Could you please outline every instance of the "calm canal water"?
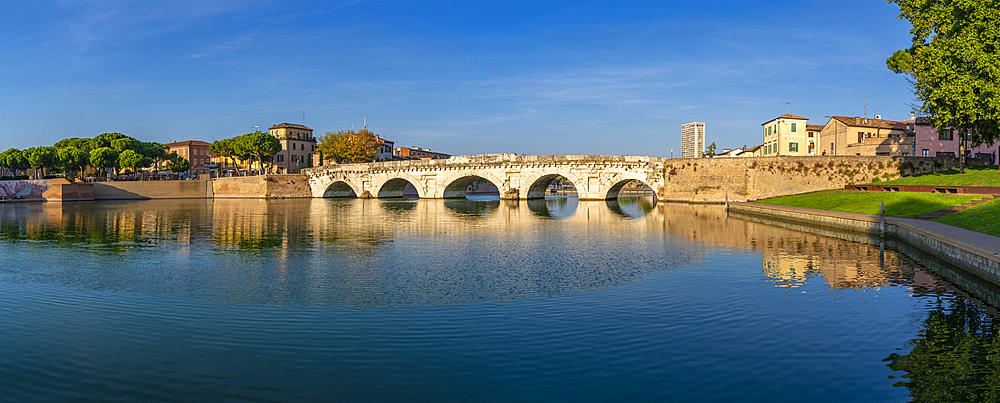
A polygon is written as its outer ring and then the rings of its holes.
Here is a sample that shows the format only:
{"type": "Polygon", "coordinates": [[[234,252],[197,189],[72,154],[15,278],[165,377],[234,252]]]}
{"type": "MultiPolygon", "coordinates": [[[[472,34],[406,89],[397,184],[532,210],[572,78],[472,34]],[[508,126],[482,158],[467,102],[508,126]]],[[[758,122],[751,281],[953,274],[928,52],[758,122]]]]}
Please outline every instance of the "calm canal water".
{"type": "MultiPolygon", "coordinates": [[[[952,285],[963,278],[932,260],[919,262],[872,238],[781,226],[727,215],[722,207],[667,204],[634,198],[608,203],[563,198],[531,202],[411,200],[188,200],[2,205],[0,213],[0,401],[593,401],[810,402],[993,401],[1000,376],[998,322],[995,310],[952,285]]],[[[989,288],[978,288],[982,301],[996,297],[989,288]]]]}

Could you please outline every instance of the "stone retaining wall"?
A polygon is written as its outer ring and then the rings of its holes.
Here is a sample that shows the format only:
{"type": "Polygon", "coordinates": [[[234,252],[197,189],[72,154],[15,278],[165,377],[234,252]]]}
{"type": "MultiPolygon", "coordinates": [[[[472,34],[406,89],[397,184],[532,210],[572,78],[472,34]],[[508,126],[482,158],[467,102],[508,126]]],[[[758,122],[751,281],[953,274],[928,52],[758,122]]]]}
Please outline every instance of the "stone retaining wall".
{"type": "Polygon", "coordinates": [[[221,198],[308,198],[313,197],[308,183],[302,175],[292,174],[288,175],[268,175],[244,177],[220,178],[213,179],[213,191],[214,197],[221,198]]]}
{"type": "MultiPolygon", "coordinates": [[[[804,193],[828,189],[842,188],[846,185],[886,181],[904,176],[958,167],[958,159],[953,157],[900,157],[878,156],[809,156],[802,157],[721,158],[675,159],[667,160],[664,164],[664,186],[658,193],[659,198],[671,201],[722,201],[726,199],[736,201],[757,200],[777,196],[804,193]]],[[[984,165],[987,160],[970,158],[970,165],[984,165]]]]}

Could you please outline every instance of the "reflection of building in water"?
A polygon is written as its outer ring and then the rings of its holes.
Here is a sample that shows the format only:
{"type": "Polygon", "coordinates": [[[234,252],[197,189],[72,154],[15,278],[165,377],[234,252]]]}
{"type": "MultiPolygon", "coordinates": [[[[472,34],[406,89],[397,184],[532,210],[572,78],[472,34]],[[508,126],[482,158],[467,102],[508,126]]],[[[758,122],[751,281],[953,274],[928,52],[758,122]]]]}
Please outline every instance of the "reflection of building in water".
{"type": "Polygon", "coordinates": [[[779,287],[799,287],[811,278],[822,278],[830,287],[838,289],[876,287],[908,282],[913,276],[911,269],[899,269],[913,265],[901,263],[906,257],[894,251],[881,252],[879,246],[866,243],[871,238],[861,235],[853,242],[806,232],[802,232],[728,216],[722,206],[659,203],[656,207],[658,213],[664,215],[664,225],[669,233],[714,245],[739,249],[762,256],[762,273],[779,287]]]}

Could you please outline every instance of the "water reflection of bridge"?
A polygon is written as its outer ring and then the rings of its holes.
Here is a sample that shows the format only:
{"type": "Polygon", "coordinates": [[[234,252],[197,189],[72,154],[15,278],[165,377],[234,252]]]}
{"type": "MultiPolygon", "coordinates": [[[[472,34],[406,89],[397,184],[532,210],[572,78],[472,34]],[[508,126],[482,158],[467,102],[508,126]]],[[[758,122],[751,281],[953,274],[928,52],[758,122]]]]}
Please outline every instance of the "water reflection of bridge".
{"type": "MultiPolygon", "coordinates": [[[[310,250],[323,245],[336,245],[339,250],[360,252],[377,248],[402,236],[428,236],[447,233],[452,238],[474,233],[511,231],[530,232],[547,221],[556,220],[573,224],[574,231],[585,233],[610,232],[626,238],[635,233],[663,233],[675,242],[687,242],[695,249],[727,248],[737,253],[762,256],[762,274],[778,287],[795,288],[817,278],[837,289],[875,287],[910,281],[923,274],[911,272],[903,254],[883,251],[867,237],[858,235],[851,243],[819,233],[797,231],[728,216],[721,206],[657,203],[651,198],[632,198],[597,202],[563,198],[517,201],[509,200],[476,201],[464,199],[440,201],[395,200],[233,200],[229,199],[57,204],[10,206],[0,211],[4,233],[29,239],[52,240],[69,244],[91,244],[107,249],[126,249],[161,239],[174,239],[181,245],[209,243],[223,249],[246,250],[278,249],[287,258],[305,243],[310,250]],[[65,228],[76,232],[67,237],[65,228]]],[[[923,285],[933,288],[934,278],[920,277],[923,285]]]]}

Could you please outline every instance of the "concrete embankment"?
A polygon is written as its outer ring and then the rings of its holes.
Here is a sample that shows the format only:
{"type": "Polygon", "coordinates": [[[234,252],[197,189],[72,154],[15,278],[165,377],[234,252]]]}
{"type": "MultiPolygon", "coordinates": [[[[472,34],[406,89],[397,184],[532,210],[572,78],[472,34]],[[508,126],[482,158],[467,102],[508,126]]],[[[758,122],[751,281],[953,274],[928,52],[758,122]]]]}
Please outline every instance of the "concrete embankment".
{"type": "Polygon", "coordinates": [[[170,180],[168,181],[136,181],[102,182],[93,183],[93,190],[94,200],[133,200],[156,199],[185,198],[213,198],[212,180],[170,180]]]}
{"type": "Polygon", "coordinates": [[[264,175],[259,176],[224,178],[218,178],[206,180],[158,181],[139,181],[101,182],[81,185],[93,187],[93,200],[130,200],[196,198],[289,198],[312,197],[308,185],[300,175],[264,175]]]}
{"type": "Polygon", "coordinates": [[[1000,238],[931,221],[886,217],[884,221],[878,216],[752,203],[729,203],[728,208],[729,213],[768,217],[780,220],[878,235],[883,234],[900,240],[928,254],[980,277],[994,284],[1000,285],[1000,238]]]}

